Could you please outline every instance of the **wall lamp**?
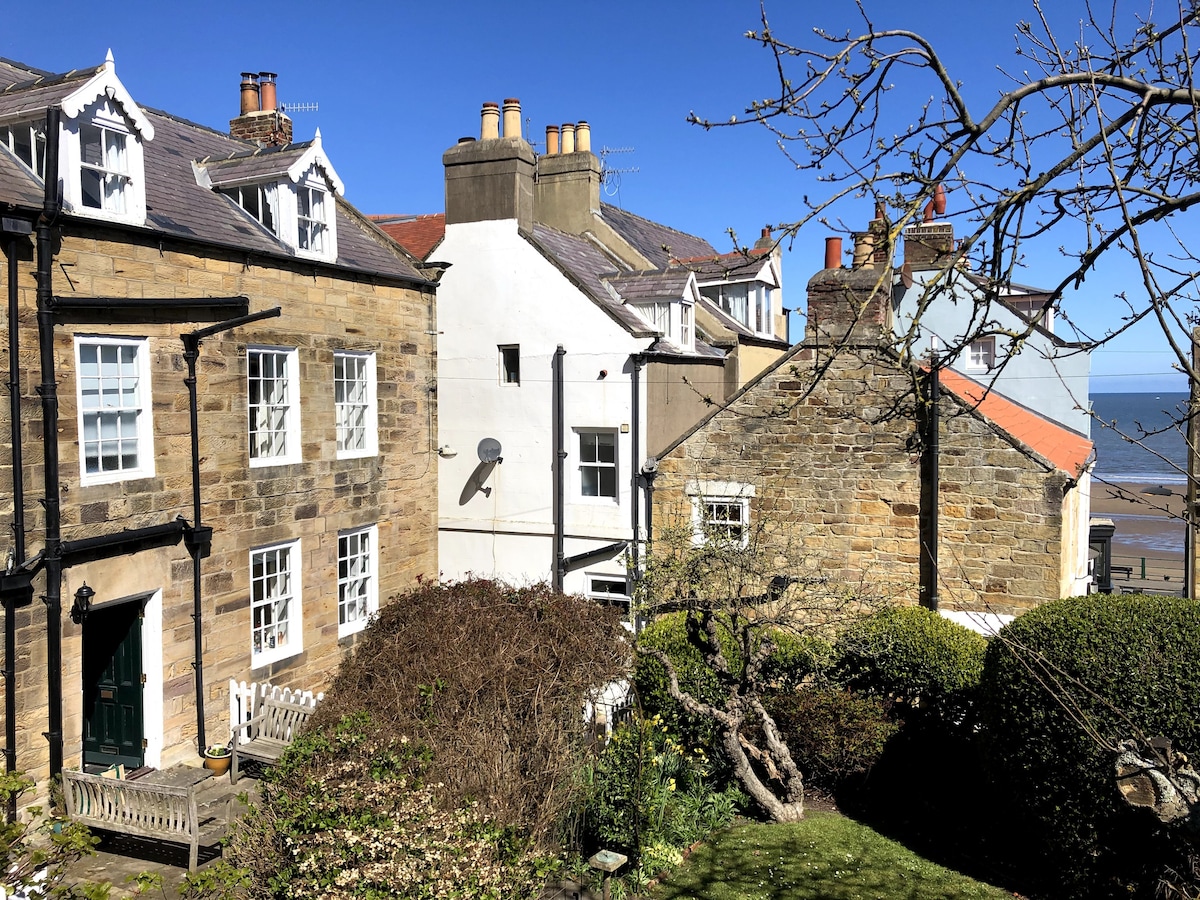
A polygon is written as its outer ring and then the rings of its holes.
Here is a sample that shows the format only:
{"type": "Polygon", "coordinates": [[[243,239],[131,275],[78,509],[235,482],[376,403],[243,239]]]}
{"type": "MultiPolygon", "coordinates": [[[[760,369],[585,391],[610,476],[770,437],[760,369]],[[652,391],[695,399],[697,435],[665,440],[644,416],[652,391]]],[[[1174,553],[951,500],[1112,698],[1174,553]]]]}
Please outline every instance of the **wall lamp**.
{"type": "Polygon", "coordinates": [[[72,621],[76,624],[83,624],[90,611],[95,593],[85,582],[74,593],[74,601],[69,614],[72,621]]]}

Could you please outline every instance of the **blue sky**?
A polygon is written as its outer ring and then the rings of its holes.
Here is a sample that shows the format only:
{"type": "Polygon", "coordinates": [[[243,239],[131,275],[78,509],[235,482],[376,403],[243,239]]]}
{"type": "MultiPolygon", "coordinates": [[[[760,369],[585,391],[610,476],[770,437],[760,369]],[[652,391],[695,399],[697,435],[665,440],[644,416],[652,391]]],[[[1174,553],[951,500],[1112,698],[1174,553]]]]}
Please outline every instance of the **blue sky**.
{"type": "MultiPolygon", "coordinates": [[[[604,199],[642,215],[705,237],[721,250],[732,247],[726,229],[734,229],[741,243],[752,243],[763,226],[794,219],[802,196],[822,197],[823,185],[797,172],[765,132],[753,126],[707,132],[686,122],[689,111],[720,121],[770,92],[774,73],[772,58],[742,34],[760,27],[757,0],[696,0],[686,3],[476,2],[264,2],[188,4],[119,1],[104,8],[73,0],[42,0],[25,16],[8,16],[0,36],[0,55],[55,72],[99,64],[111,47],[119,76],[138,102],[222,130],[237,112],[240,71],[275,71],[283,103],[317,103],[319,111],[294,113],[296,140],[308,139],[318,127],[350,200],[367,213],[435,213],[443,210],[442,152],[463,136],[477,136],[481,103],[519,97],[531,139],[541,141],[546,125],[588,120],[594,148],[633,149],[607,157],[609,167],[626,169],[604,199]]],[[[908,28],[930,37],[973,99],[987,102],[1005,83],[996,66],[1014,67],[1014,21],[1032,12],[1022,1],[966,6],[959,1],[868,2],[877,26],[908,28]]],[[[1160,390],[1183,387],[1152,328],[1146,328],[1093,355],[1093,390],[1160,390]]],[[[809,41],[814,25],[836,33],[859,25],[849,0],[768,2],[772,29],[795,44],[809,41]]],[[[785,258],[785,303],[802,306],[804,283],[821,266],[826,229],[815,224],[802,233],[785,258]]],[[[1118,273],[1093,282],[1068,303],[1074,317],[1099,327],[1119,314],[1112,297],[1118,273]]],[[[1049,284],[1056,260],[1032,257],[1026,283],[1049,284]]],[[[1054,0],[1054,14],[1068,37],[1082,3],[1054,0]]],[[[847,224],[859,228],[872,214],[864,202],[841,210],[847,224]]],[[[926,98],[894,95],[899,117],[926,98]]],[[[1131,12],[1147,4],[1119,3],[1131,12]]]]}

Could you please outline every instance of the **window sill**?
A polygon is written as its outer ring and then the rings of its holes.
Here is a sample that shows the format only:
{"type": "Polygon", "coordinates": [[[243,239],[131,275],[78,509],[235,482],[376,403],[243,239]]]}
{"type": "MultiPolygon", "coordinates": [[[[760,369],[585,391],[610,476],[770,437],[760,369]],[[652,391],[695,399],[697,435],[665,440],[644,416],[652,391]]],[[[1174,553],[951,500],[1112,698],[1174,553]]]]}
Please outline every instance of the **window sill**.
{"type": "Polygon", "coordinates": [[[378,452],[377,448],[370,448],[365,450],[345,451],[337,451],[335,458],[340,460],[345,459],[356,459],[378,457],[378,452]]]}
{"type": "Polygon", "coordinates": [[[155,472],[153,468],[126,470],[119,472],[86,475],[81,474],[79,484],[81,488],[114,484],[131,481],[147,479],[155,477],[155,472]]]}
{"type": "Polygon", "coordinates": [[[287,457],[254,457],[249,460],[249,464],[250,468],[263,468],[292,465],[302,462],[300,457],[285,456],[287,457]]]}
{"type": "Polygon", "coordinates": [[[256,670],[300,655],[303,650],[302,646],[289,646],[262,652],[255,654],[252,650],[251,668],[256,670]]]}

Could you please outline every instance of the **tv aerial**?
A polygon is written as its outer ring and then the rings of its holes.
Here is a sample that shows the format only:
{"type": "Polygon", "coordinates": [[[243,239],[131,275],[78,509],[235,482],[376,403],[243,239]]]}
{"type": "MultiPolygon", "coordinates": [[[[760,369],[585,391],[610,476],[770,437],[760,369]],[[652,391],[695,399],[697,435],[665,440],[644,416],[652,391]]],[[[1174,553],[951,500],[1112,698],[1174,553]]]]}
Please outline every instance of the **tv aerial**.
{"type": "Polygon", "coordinates": [[[610,167],[607,161],[609,155],[635,152],[635,148],[629,147],[611,148],[603,145],[600,152],[601,166],[601,183],[607,195],[612,196],[620,192],[621,176],[625,174],[637,174],[641,169],[637,166],[620,168],[610,167]]]}
{"type": "Polygon", "coordinates": [[[306,113],[319,111],[319,103],[311,102],[313,103],[304,102],[306,103],[280,103],[279,108],[281,112],[288,113],[302,112],[306,113]]]}

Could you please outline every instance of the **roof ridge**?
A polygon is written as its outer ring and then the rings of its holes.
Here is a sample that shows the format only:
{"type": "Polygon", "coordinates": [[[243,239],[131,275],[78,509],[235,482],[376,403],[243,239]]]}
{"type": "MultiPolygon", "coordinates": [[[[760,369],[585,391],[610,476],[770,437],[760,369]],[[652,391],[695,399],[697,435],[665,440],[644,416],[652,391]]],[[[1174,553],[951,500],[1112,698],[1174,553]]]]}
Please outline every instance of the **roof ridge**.
{"type": "Polygon", "coordinates": [[[104,64],[86,69],[74,69],[65,73],[46,73],[28,81],[17,82],[7,86],[0,90],[0,94],[18,93],[24,91],[66,83],[72,80],[82,80],[93,76],[104,68],[104,64]]]}

